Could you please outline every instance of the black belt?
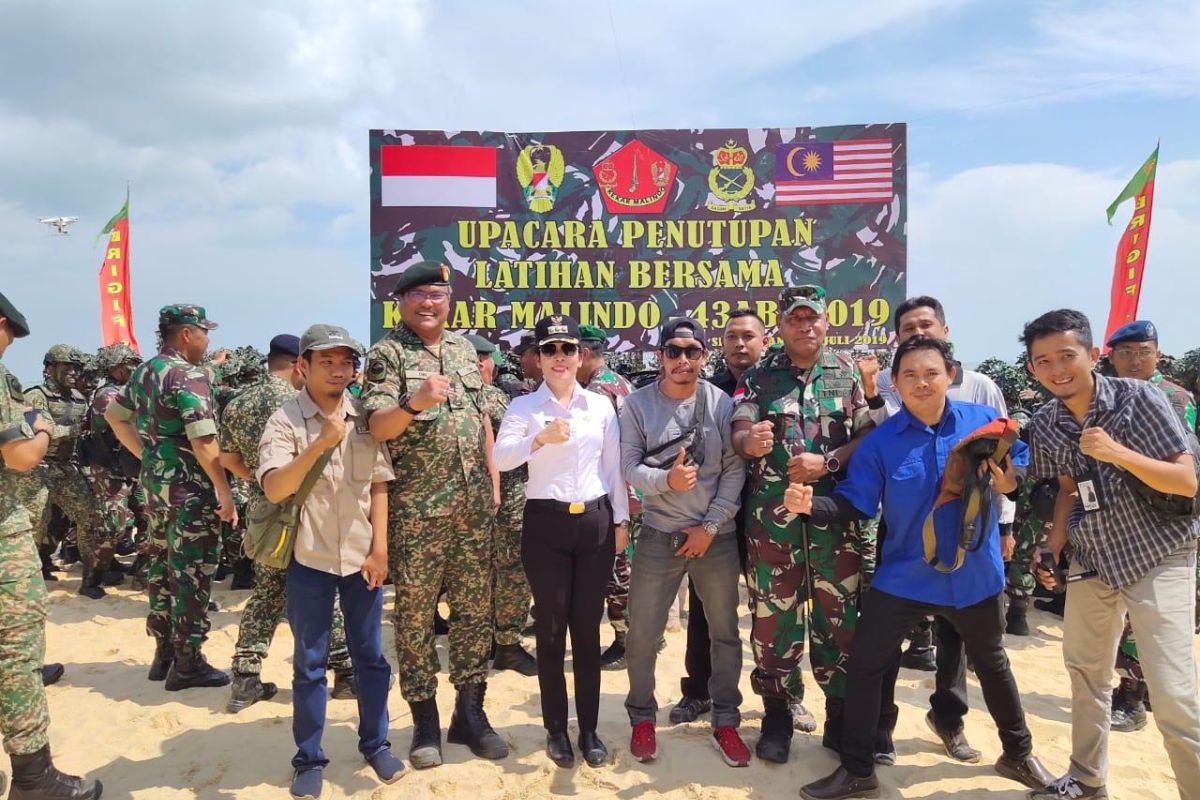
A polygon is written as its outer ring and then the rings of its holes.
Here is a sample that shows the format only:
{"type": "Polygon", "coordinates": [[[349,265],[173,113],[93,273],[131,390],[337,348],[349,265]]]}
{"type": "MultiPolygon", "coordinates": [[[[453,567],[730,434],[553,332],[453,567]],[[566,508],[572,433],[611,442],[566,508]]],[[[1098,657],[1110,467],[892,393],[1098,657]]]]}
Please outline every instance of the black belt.
{"type": "Polygon", "coordinates": [[[526,506],[573,515],[580,515],[590,511],[600,509],[603,503],[607,503],[607,495],[603,495],[590,501],[569,503],[550,499],[527,499],[526,506]]]}

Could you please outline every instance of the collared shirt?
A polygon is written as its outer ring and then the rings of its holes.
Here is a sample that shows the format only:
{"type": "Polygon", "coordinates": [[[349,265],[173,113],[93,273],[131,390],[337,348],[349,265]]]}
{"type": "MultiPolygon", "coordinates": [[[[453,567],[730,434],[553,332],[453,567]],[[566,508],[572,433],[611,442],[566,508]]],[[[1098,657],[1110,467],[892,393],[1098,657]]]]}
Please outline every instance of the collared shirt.
{"type": "MultiPolygon", "coordinates": [[[[358,400],[347,394],[343,398],[339,412],[347,422],[347,432],[304,502],[296,535],[294,555],[297,562],[309,568],[340,576],[350,575],[360,570],[371,548],[372,532],[370,521],[370,488],[372,484],[391,481],[394,476],[386,446],[375,442],[370,433],[366,416],[358,400]]],[[[269,418],[259,444],[257,478],[260,484],[267,473],[290,463],[319,436],[325,418],[307,391],[300,391],[269,418]]]]}
{"type": "MultiPolygon", "coordinates": [[[[1000,552],[997,505],[988,515],[982,548],[967,552],[961,569],[943,574],[925,562],[922,530],[926,519],[933,508],[950,453],[958,442],[1001,415],[989,406],[950,400],[937,429],[925,425],[903,408],[865,438],[850,461],[847,479],[834,489],[865,516],[874,516],[882,501],[882,517],[888,527],[873,585],[890,594],[931,605],[964,608],[999,594],[1004,589],[1004,572],[1000,552]]],[[[954,564],[963,502],[955,499],[939,508],[934,518],[939,561],[954,564]]],[[[1028,448],[1018,440],[1011,451],[1015,466],[1028,464],[1028,448]]]]}
{"type": "Polygon", "coordinates": [[[1073,547],[1072,557],[1086,570],[1096,569],[1101,580],[1114,589],[1132,584],[1188,541],[1200,537],[1200,519],[1165,516],[1152,507],[1127,487],[1122,468],[1083,456],[1078,444],[1084,428],[1098,427],[1123,446],[1152,459],[1164,461],[1191,450],[1182,422],[1161,391],[1149,382],[1133,379],[1108,378],[1096,373],[1094,393],[1082,426],[1063,403],[1056,399],[1040,407],[1029,424],[1032,446],[1031,477],[1054,478],[1065,475],[1077,481],[1094,474],[1102,509],[1085,513],[1079,500],[1073,507],[1068,525],[1068,538],[1073,547]]]}
{"type": "Polygon", "coordinates": [[[496,437],[493,459],[499,471],[508,471],[527,463],[530,471],[525,495],[530,499],[548,499],[564,502],[587,502],[607,494],[612,506],[614,523],[619,524],[629,519],[629,501],[620,468],[620,439],[618,419],[609,398],[573,384],[573,394],[565,409],[556,399],[547,384],[543,383],[534,393],[512,400],[496,437]],[[566,443],[542,445],[536,452],[531,450],[535,436],[554,419],[569,420],[571,435],[566,443]]]}

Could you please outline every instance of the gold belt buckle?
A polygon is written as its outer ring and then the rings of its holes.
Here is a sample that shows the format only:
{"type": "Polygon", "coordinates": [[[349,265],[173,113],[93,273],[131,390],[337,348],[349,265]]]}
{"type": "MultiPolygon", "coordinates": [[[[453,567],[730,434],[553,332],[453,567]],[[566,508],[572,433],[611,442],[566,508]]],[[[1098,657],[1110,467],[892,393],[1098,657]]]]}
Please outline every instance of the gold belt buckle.
{"type": "Polygon", "coordinates": [[[583,514],[585,510],[585,504],[581,502],[573,502],[569,504],[568,510],[570,514],[575,515],[583,514]]]}

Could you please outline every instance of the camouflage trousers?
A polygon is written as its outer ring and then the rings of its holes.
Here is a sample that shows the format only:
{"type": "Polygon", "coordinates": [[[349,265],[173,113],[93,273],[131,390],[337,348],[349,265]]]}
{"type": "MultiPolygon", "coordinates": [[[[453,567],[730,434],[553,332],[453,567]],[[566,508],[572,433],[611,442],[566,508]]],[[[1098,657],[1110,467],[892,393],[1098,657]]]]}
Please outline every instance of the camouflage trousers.
{"type": "MultiPolygon", "coordinates": [[[[232,664],[233,671],[240,674],[257,675],[261,673],[262,666],[279,623],[284,619],[287,605],[286,580],[287,570],[274,568],[255,562],[254,567],[256,582],[252,593],[242,613],[232,664]]],[[[334,608],[328,663],[329,668],[339,672],[351,670],[352,666],[346,638],[344,620],[339,604],[335,603],[334,608]]]]}
{"type": "Polygon", "coordinates": [[[521,546],[523,511],[525,500],[524,483],[503,494],[504,501],[497,514],[494,529],[493,609],[494,621],[494,638],[497,645],[518,645],[527,620],[531,597],[531,592],[521,559],[521,546]]]}
{"type": "Polygon", "coordinates": [[[455,495],[461,499],[446,516],[423,516],[399,507],[393,496],[389,509],[389,570],[394,579],[395,596],[393,616],[400,688],[404,699],[411,703],[435,697],[440,663],[434,646],[433,621],[438,596],[444,581],[449,608],[449,662],[451,682],[456,688],[486,681],[493,637],[493,512],[491,494],[464,488],[455,495]]]}
{"type": "Polygon", "coordinates": [[[1036,586],[1036,580],[1033,573],[1034,557],[1038,548],[1045,542],[1047,530],[1038,526],[1036,534],[1031,531],[1032,526],[1027,524],[1015,526],[1015,546],[1013,554],[1006,566],[1006,593],[1011,597],[1031,597],[1036,586]]]}
{"type": "Polygon", "coordinates": [[[861,564],[860,573],[862,579],[859,592],[860,596],[871,586],[878,563],[878,520],[873,520],[859,522],[860,533],[857,540],[861,564]]]}
{"type": "Polygon", "coordinates": [[[112,563],[115,548],[134,521],[134,515],[129,502],[133,484],[122,475],[102,467],[92,466],[88,477],[98,511],[96,526],[90,529],[80,528],[78,538],[78,545],[84,560],[85,571],[106,570],[112,563]]]}
{"type": "MultiPolygon", "coordinates": [[[[1136,641],[1130,622],[1126,617],[1124,630],[1119,645],[1115,663],[1115,670],[1123,688],[1127,690],[1145,686],[1145,680],[1139,657],[1136,641]]],[[[1196,624],[1200,629],[1200,557],[1197,558],[1197,567],[1196,624]]],[[[1198,554],[1200,554],[1200,543],[1198,543],[1198,554]]]]}
{"type": "Polygon", "coordinates": [[[146,577],[150,609],[147,619],[147,633],[157,638],[170,639],[176,649],[187,647],[200,648],[206,639],[210,625],[207,608],[211,593],[211,583],[220,556],[220,523],[216,515],[215,496],[210,492],[186,495],[180,503],[172,503],[166,498],[171,494],[180,495],[178,487],[146,485],[147,511],[150,522],[150,532],[147,550],[150,560],[146,577]]]}
{"type": "Polygon", "coordinates": [[[631,574],[631,557],[637,535],[641,527],[641,513],[632,514],[628,524],[629,536],[629,545],[624,552],[617,554],[614,563],[612,576],[606,588],[606,614],[618,641],[623,642],[628,630],[628,608],[631,574]]]}
{"type": "Polygon", "coordinates": [[[808,566],[805,561],[805,550],[798,533],[783,542],[771,537],[765,527],[752,519],[748,524],[746,576],[752,613],[751,642],[755,663],[750,682],[755,693],[767,698],[803,700],[803,685],[800,665],[808,638],[810,662],[816,682],[828,698],[844,698],[846,683],[846,664],[858,617],[862,563],[857,526],[808,527],[808,566]],[[813,584],[810,588],[808,572],[811,568],[813,584]]]}
{"type": "MultiPolygon", "coordinates": [[[[35,542],[40,545],[46,541],[51,516],[49,508],[51,502],[60,507],[74,525],[77,532],[87,532],[84,538],[90,538],[90,533],[97,524],[95,499],[84,475],[78,467],[71,463],[48,462],[37,467],[33,473],[40,485],[35,497],[25,504],[33,520],[35,542]]],[[[80,542],[81,555],[87,558],[89,554],[80,542]]]]}
{"type": "Polygon", "coordinates": [[[4,738],[4,750],[10,754],[25,755],[35,752],[48,744],[49,711],[41,675],[45,649],[45,624],[47,613],[47,595],[34,542],[30,530],[0,538],[0,733],[4,738]]]}

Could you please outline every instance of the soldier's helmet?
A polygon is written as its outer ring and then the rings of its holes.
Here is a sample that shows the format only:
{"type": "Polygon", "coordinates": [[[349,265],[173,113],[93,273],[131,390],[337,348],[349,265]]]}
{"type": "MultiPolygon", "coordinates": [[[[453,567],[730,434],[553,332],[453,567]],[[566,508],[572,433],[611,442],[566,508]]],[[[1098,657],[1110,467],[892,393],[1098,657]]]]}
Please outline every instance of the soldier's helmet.
{"type": "Polygon", "coordinates": [[[66,364],[73,364],[82,367],[86,365],[86,359],[84,353],[77,348],[68,344],[54,344],[46,353],[43,360],[43,364],[47,366],[53,364],[63,363],[66,364]]]}
{"type": "Polygon", "coordinates": [[[132,367],[141,363],[143,359],[126,343],[117,343],[100,349],[97,355],[97,368],[105,374],[115,367],[124,365],[132,367]]]}

